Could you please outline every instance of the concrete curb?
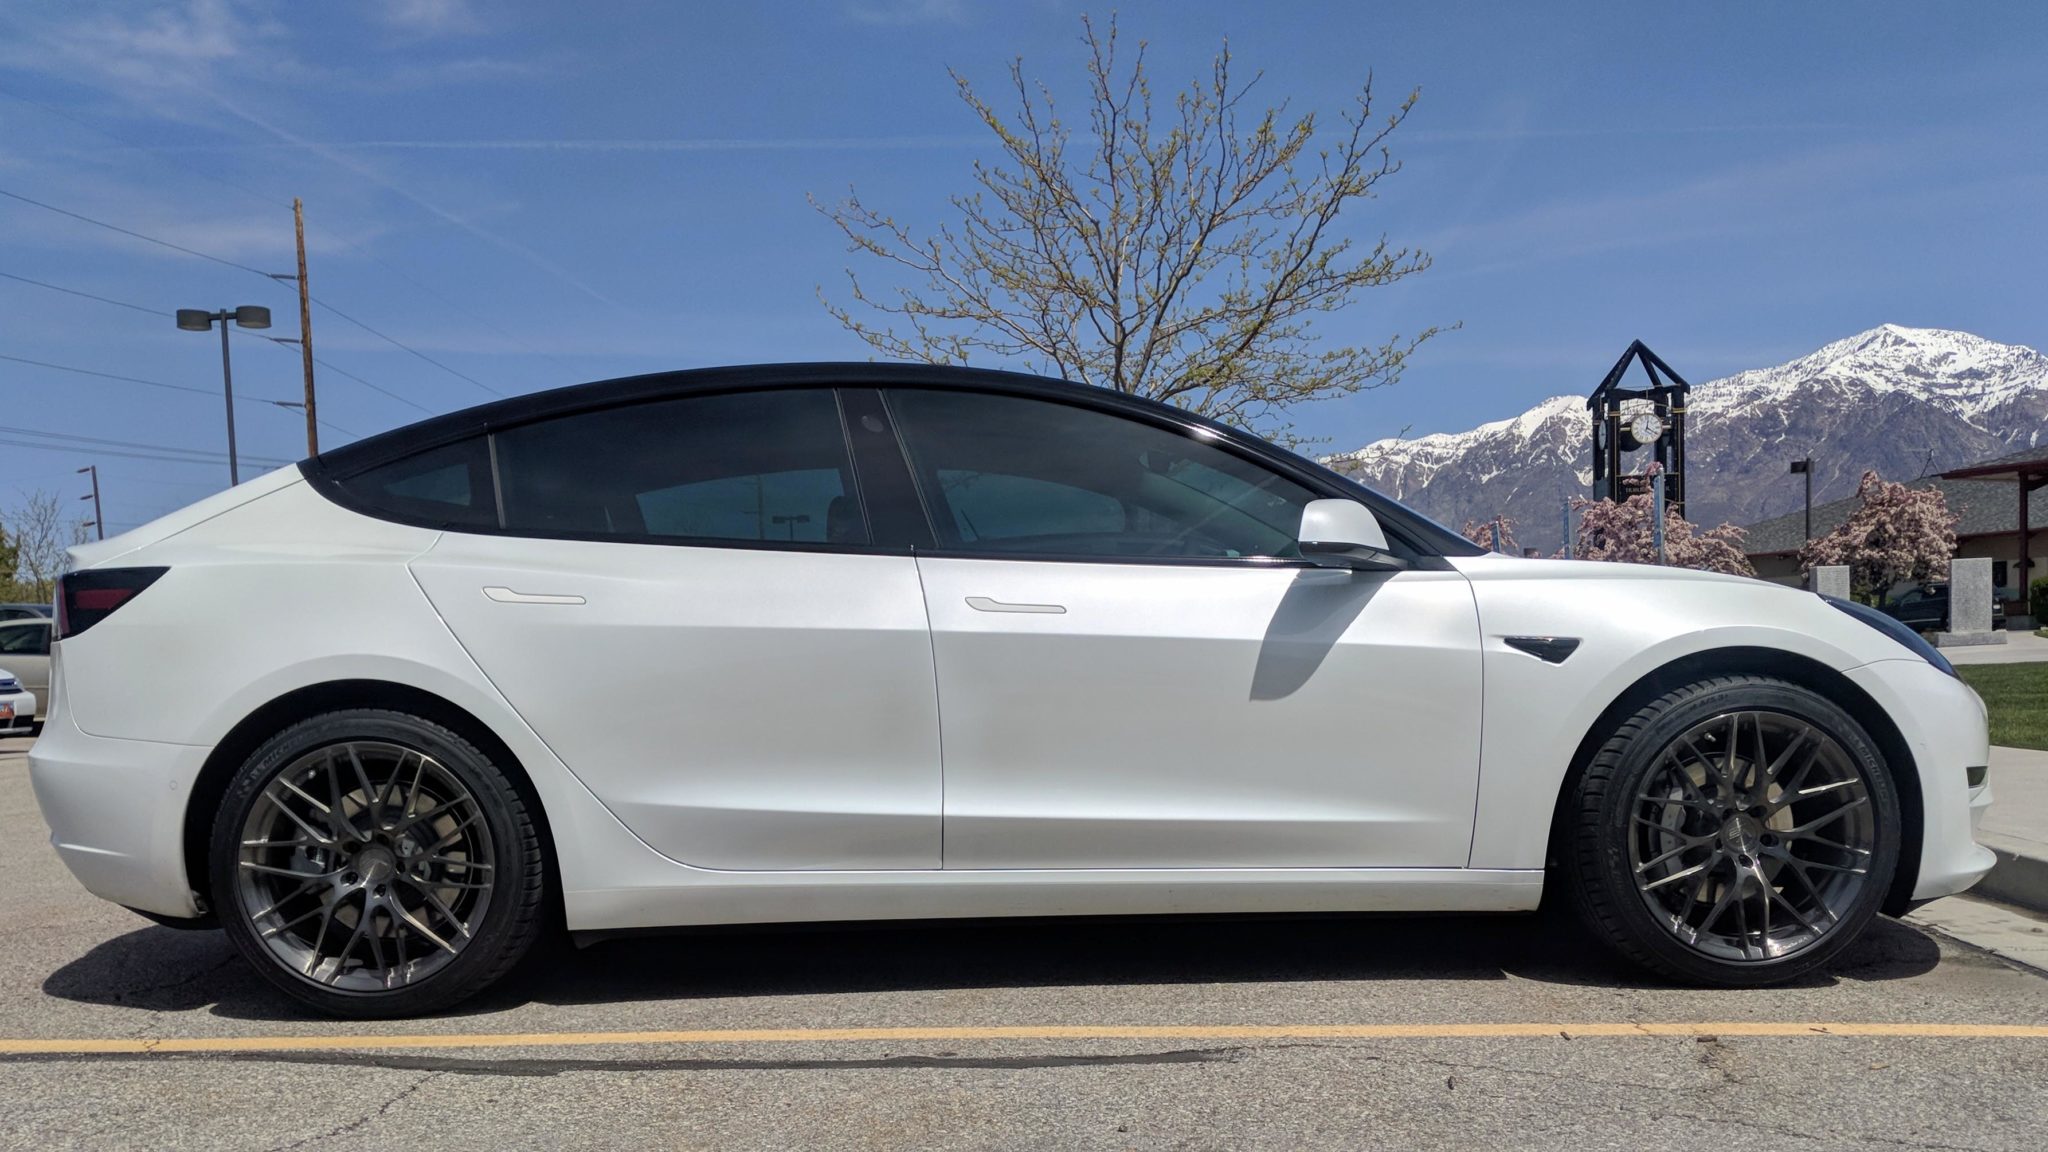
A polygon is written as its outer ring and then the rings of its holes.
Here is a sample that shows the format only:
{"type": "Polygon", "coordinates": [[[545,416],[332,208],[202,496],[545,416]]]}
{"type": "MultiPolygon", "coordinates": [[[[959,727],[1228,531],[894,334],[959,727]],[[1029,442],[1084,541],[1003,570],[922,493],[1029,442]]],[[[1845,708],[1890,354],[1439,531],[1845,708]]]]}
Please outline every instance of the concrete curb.
{"type": "Polygon", "coordinates": [[[2039,847],[2013,838],[1980,831],[1977,836],[1978,842],[1993,851],[1998,860],[1992,869],[1972,890],[1976,894],[2038,912],[2048,912],[2048,860],[2030,853],[2039,851],[2039,847]]]}

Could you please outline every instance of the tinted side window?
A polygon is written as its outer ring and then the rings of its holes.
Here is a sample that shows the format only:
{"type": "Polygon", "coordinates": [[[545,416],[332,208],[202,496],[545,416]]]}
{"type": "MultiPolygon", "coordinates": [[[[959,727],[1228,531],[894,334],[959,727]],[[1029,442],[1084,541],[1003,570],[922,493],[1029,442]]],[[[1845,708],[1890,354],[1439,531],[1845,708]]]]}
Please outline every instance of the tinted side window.
{"type": "Polygon", "coordinates": [[[12,626],[0,626],[0,653],[27,655],[47,655],[49,651],[50,627],[40,623],[26,623],[12,626]]]}
{"type": "Polygon", "coordinates": [[[1116,557],[1299,557],[1296,538],[1302,507],[1315,495],[1301,485],[1199,439],[1086,408],[1027,398],[967,392],[899,390],[889,400],[943,546],[970,551],[1116,557]]]}
{"type": "Polygon", "coordinates": [[[377,466],[341,481],[339,486],[356,500],[372,508],[413,522],[451,528],[497,526],[497,517],[487,442],[479,436],[377,466]]]}
{"type": "Polygon", "coordinates": [[[735,393],[652,402],[561,417],[495,434],[506,528],[513,531],[709,540],[865,544],[870,539],[858,504],[837,402],[829,389],[735,393]]]}

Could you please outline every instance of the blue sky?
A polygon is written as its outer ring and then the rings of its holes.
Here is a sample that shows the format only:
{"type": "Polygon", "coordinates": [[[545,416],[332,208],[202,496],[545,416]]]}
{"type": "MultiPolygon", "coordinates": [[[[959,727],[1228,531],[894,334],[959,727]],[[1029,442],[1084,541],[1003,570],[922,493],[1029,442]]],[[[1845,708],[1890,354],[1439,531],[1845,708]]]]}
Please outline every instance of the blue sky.
{"type": "MultiPolygon", "coordinates": [[[[860,195],[918,227],[946,220],[945,200],[993,150],[952,91],[948,66],[994,93],[1012,56],[1060,91],[1074,88],[1082,5],[1051,0],[826,0],[818,3],[537,5],[425,0],[319,6],[206,0],[148,5],[49,1],[0,10],[0,189],[267,272],[291,268],[290,198],[307,200],[314,294],[418,355],[323,311],[314,316],[320,358],[402,399],[323,369],[320,400],[329,444],[492,396],[687,365],[868,355],[818,304],[851,260],[806,196],[860,195]]],[[[1956,328],[2048,348],[2043,269],[2048,267],[2048,4],[1800,4],[1124,3],[1116,6],[1126,36],[1147,39],[1156,85],[1170,89],[1199,74],[1224,37],[1271,98],[1334,113],[1372,70],[1383,100],[1420,86],[1420,105],[1390,143],[1405,167],[1346,227],[1432,252],[1436,267],[1327,319],[1327,338],[1354,341],[1462,322],[1420,352],[1400,385],[1297,410],[1299,431],[1345,449],[1388,434],[1460,429],[1590,385],[1637,336],[1695,381],[1783,361],[1880,322],[1956,328]]],[[[35,487],[82,494],[79,465],[101,463],[110,527],[128,527],[225,485],[225,464],[136,458],[166,448],[223,452],[217,340],[174,330],[170,309],[268,303],[288,336],[296,316],[288,289],[0,196],[0,272],[164,312],[157,316],[0,277],[0,354],[178,386],[153,387],[0,360],[5,423],[0,441],[0,506],[35,487]]],[[[296,350],[237,337],[237,393],[258,401],[298,395],[296,350]]],[[[254,461],[296,459],[305,444],[298,414],[252,402],[237,413],[242,451],[254,461]]]]}

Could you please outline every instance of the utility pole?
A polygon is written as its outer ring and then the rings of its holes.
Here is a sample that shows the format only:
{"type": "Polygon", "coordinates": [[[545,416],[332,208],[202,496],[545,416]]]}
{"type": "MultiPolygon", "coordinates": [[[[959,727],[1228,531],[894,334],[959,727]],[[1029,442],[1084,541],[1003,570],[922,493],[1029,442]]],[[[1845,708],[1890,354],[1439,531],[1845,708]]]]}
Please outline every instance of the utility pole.
{"type": "Polygon", "coordinates": [[[92,523],[100,540],[104,540],[104,522],[97,473],[97,466],[94,464],[78,469],[77,473],[90,475],[92,490],[89,496],[80,498],[90,500],[94,507],[94,517],[92,523]]]}
{"type": "Polygon", "coordinates": [[[304,402],[308,450],[309,456],[318,454],[317,420],[315,406],[314,366],[311,330],[310,303],[302,204],[301,199],[294,197],[294,215],[297,252],[297,280],[301,325],[301,347],[304,378],[304,402]]]}
{"type": "Polygon", "coordinates": [[[272,280],[295,282],[298,290],[301,335],[298,339],[270,337],[274,342],[282,344],[299,343],[301,348],[304,383],[304,399],[302,403],[287,406],[302,407],[306,414],[308,455],[318,455],[317,418],[315,403],[314,362],[311,341],[310,299],[304,233],[302,200],[294,197],[294,218],[297,255],[297,273],[269,273],[272,280]]]}

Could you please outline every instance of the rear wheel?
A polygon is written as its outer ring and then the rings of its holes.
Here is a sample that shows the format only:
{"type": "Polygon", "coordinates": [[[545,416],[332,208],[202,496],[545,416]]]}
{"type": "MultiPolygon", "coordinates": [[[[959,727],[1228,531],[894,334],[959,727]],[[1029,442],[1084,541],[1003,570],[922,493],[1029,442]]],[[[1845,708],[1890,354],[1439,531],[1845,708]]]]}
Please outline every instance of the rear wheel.
{"type": "Polygon", "coordinates": [[[1574,901],[1589,929],[1630,959],[1670,976],[1703,983],[1751,987],[1793,979],[1827,963],[1865,928],[1882,902],[1895,870],[1901,835],[1896,787],[1873,741],[1845,710],[1806,688],[1766,677],[1746,676],[1704,680],[1656,699],[1619,726],[1593,757],[1578,785],[1563,862],[1574,901]]]}
{"type": "Polygon", "coordinates": [[[214,827],[211,856],[213,901],[227,935],[266,978],[290,995],[326,1013],[358,1017],[402,1016],[443,1009],[483,989],[511,969],[540,931],[544,873],[539,841],[524,799],[499,768],[461,736],[419,717],[375,709],[324,714],[287,728],[256,751],[230,784],[214,827]]]}

